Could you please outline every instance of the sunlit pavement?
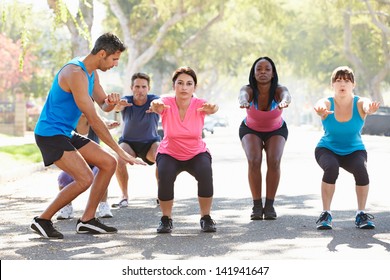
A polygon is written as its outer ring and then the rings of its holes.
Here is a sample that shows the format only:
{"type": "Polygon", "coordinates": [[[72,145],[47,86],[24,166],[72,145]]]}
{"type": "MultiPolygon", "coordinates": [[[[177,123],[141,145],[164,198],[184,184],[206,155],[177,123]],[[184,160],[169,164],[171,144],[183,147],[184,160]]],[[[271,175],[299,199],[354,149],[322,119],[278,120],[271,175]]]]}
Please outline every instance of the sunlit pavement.
{"type": "MultiPolygon", "coordinates": [[[[390,152],[390,137],[364,136],[368,154],[368,166],[370,174],[371,187],[366,210],[375,216],[376,230],[360,230],[355,228],[354,219],[356,208],[356,198],[353,176],[343,171],[340,172],[333,203],[334,229],[330,231],[316,231],[315,223],[322,209],[320,193],[321,171],[314,159],[314,148],[321,134],[320,130],[310,127],[291,127],[282,162],[282,176],[275,204],[278,217],[277,221],[249,221],[252,202],[248,185],[246,160],[238,136],[238,124],[232,122],[228,128],[217,128],[214,134],[207,134],[205,139],[212,154],[215,192],[212,216],[217,222],[217,233],[200,233],[196,181],[186,173],[180,174],[175,184],[175,201],[173,214],[174,228],[172,234],[158,235],[156,231],[160,217],[160,211],[155,202],[157,186],[154,176],[154,166],[129,166],[130,181],[129,186],[131,198],[129,208],[112,209],[115,218],[103,220],[107,224],[116,226],[120,231],[113,235],[80,235],[75,232],[76,221],[83,211],[88,193],[81,194],[73,203],[77,217],[68,221],[54,221],[55,225],[65,236],[63,240],[44,240],[29,230],[30,221],[43,210],[57,193],[57,181],[58,169],[52,167],[15,180],[1,183],[0,192],[1,213],[0,218],[1,232],[0,259],[5,260],[29,259],[76,260],[88,259],[167,260],[227,259],[300,260],[345,260],[390,259],[390,193],[387,177],[390,152]]],[[[120,190],[114,176],[109,187],[109,204],[120,201],[120,190]]]]}

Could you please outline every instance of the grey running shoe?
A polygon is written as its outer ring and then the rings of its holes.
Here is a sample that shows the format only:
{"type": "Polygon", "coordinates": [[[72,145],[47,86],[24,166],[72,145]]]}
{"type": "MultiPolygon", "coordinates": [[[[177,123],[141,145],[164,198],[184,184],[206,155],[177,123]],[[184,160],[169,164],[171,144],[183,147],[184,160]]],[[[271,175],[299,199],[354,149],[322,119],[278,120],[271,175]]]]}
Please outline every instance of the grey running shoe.
{"type": "Polygon", "coordinates": [[[157,229],[157,233],[171,233],[173,228],[172,219],[171,219],[167,216],[162,216],[160,221],[159,226],[157,229]]]}
{"type": "Polygon", "coordinates": [[[277,216],[276,212],[273,206],[265,206],[263,210],[264,215],[264,219],[267,220],[274,220],[278,217],[277,216]]]}
{"type": "Polygon", "coordinates": [[[214,220],[209,216],[211,215],[205,215],[200,219],[200,223],[201,229],[203,232],[216,232],[216,224],[214,220]]]}
{"type": "Polygon", "coordinates": [[[262,220],[263,218],[263,207],[261,206],[255,206],[252,208],[251,219],[252,220],[262,220]]]}
{"type": "Polygon", "coordinates": [[[112,204],[112,206],[110,207],[117,208],[123,208],[128,207],[128,199],[123,199],[118,203],[112,204]]]}
{"type": "Polygon", "coordinates": [[[58,231],[54,228],[53,223],[49,220],[43,219],[36,217],[34,217],[33,221],[30,227],[34,232],[40,235],[45,238],[62,239],[63,239],[63,234],[58,231]]]}

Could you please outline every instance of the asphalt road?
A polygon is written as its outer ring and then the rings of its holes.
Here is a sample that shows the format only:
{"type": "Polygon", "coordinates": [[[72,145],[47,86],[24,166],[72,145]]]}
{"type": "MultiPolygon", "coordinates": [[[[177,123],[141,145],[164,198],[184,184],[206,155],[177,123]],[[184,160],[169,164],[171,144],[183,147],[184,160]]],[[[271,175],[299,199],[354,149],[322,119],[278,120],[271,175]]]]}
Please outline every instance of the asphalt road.
{"type": "MultiPolygon", "coordinates": [[[[331,261],[335,266],[342,264],[352,271],[358,264],[358,277],[370,272],[361,269],[361,265],[367,265],[379,272],[390,259],[390,193],[387,177],[390,148],[390,137],[363,136],[369,156],[368,163],[371,185],[367,206],[367,211],[375,216],[376,230],[360,230],[354,227],[354,218],[356,207],[356,199],[353,176],[341,170],[333,202],[334,229],[330,231],[316,231],[315,223],[321,211],[320,183],[322,174],[314,159],[314,148],[322,132],[312,127],[291,127],[282,163],[282,176],[275,204],[278,217],[277,221],[253,221],[249,219],[252,203],[248,184],[246,160],[237,135],[237,124],[232,124],[227,128],[217,128],[213,135],[207,134],[205,139],[212,154],[215,192],[212,214],[217,223],[217,233],[201,233],[199,223],[199,210],[196,197],[197,189],[195,180],[187,174],[180,174],[175,184],[175,201],[173,214],[174,228],[172,234],[157,235],[156,230],[160,216],[159,208],[155,205],[156,189],[153,166],[129,166],[131,200],[128,208],[112,210],[114,217],[103,222],[118,227],[119,233],[111,235],[80,235],[75,232],[77,217],[81,215],[88,193],[81,194],[74,202],[76,218],[66,221],[55,221],[55,225],[65,236],[63,240],[45,240],[30,231],[29,226],[33,217],[39,214],[57,193],[56,179],[59,172],[55,167],[42,170],[34,170],[30,175],[21,165],[21,176],[16,179],[1,182],[0,193],[1,212],[0,219],[0,260],[94,260],[149,261],[178,262],[186,266],[190,260],[208,266],[212,263],[244,263],[276,261],[291,267],[290,261],[298,261],[296,268],[305,268],[308,262],[314,260],[313,266],[322,266],[323,262],[331,261]]],[[[120,191],[114,176],[109,188],[109,204],[119,201],[120,191]]],[[[274,279],[280,273],[288,273],[280,268],[274,279]]],[[[16,263],[8,261],[12,270],[16,263]]]]}

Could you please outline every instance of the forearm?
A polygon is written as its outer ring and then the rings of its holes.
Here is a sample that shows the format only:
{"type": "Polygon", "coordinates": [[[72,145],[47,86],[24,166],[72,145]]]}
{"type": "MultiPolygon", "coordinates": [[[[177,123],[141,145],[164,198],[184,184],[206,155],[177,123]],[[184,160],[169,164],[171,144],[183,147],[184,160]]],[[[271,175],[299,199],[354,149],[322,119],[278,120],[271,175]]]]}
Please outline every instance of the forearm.
{"type": "Polygon", "coordinates": [[[291,96],[287,88],[283,87],[282,86],[282,90],[280,96],[280,102],[284,102],[288,104],[292,103],[291,102],[291,96]]]}
{"type": "Polygon", "coordinates": [[[116,104],[109,103],[108,99],[107,97],[104,101],[104,103],[100,106],[103,111],[105,112],[109,112],[113,110],[116,106],[116,104]]]}
{"type": "Polygon", "coordinates": [[[119,146],[115,140],[112,136],[104,121],[99,117],[98,117],[89,122],[92,128],[101,141],[103,142],[113,150],[117,153],[118,153],[119,146]]]}

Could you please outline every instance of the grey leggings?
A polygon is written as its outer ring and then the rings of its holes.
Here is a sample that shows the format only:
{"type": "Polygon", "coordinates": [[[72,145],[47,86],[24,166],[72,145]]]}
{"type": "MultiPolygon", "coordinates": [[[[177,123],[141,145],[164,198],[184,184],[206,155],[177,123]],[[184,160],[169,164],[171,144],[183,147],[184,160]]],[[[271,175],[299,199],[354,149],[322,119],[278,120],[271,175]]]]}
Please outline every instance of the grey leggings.
{"type": "Polygon", "coordinates": [[[193,176],[194,176],[198,183],[198,196],[201,197],[208,198],[213,196],[213,180],[211,164],[212,161],[211,156],[208,152],[204,152],[197,155],[193,158],[189,160],[183,161],[178,160],[166,154],[157,153],[156,161],[158,173],[158,198],[162,201],[168,201],[174,199],[174,183],[177,177],[181,172],[186,171],[193,176]]]}
{"type": "Polygon", "coordinates": [[[369,184],[369,178],[367,170],[367,152],[364,150],[359,150],[347,155],[342,156],[334,153],[328,149],[324,148],[315,148],[315,156],[316,160],[319,165],[324,171],[322,181],[329,184],[335,184],[339,174],[339,168],[341,167],[354,176],[356,185],[360,186],[364,186],[369,184]]]}

